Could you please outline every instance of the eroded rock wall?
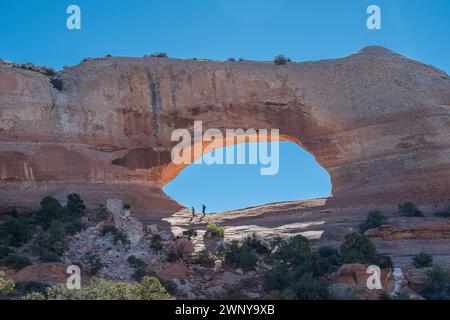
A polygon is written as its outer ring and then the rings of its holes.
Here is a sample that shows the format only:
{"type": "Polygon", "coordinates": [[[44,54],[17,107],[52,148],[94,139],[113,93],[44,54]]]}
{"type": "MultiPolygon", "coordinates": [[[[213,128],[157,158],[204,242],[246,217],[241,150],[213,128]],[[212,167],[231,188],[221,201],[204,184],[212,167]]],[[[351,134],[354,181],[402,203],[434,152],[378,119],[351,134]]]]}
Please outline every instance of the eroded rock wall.
{"type": "Polygon", "coordinates": [[[440,203],[450,200],[450,80],[447,74],[435,68],[406,58],[381,47],[370,47],[346,58],[277,66],[270,62],[221,62],[149,58],[106,58],[89,60],[59,73],[65,87],[61,92],[53,88],[46,76],[0,64],[0,208],[35,206],[44,195],[52,194],[63,199],[68,192],[78,192],[92,206],[103,204],[106,199],[119,198],[132,205],[134,212],[152,213],[157,217],[179,209],[179,205],[164,195],[161,188],[181,170],[170,165],[170,152],[175,143],[170,141],[171,132],[177,128],[193,129],[194,120],[202,120],[205,128],[279,128],[281,135],[305,147],[332,176],[333,198],[329,201],[379,203],[413,200],[417,202],[440,203]]]}

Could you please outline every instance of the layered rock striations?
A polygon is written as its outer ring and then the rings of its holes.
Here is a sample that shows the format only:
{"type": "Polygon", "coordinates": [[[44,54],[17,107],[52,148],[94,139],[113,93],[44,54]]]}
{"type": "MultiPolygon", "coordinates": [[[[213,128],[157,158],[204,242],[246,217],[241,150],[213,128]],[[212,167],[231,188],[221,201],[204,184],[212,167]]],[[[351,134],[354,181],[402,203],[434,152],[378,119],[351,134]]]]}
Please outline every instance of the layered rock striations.
{"type": "Polygon", "coordinates": [[[148,213],[157,218],[179,209],[179,205],[164,194],[161,188],[184,168],[171,164],[170,152],[176,143],[170,140],[173,129],[186,128],[192,132],[195,119],[203,121],[204,128],[233,128],[280,129],[281,139],[296,142],[313,154],[317,160],[331,175],[333,190],[329,203],[393,203],[410,200],[422,203],[442,203],[450,200],[450,80],[447,74],[433,67],[409,59],[381,47],[368,47],[346,58],[313,62],[295,63],[279,66],[269,62],[221,62],[151,58],[105,58],[88,60],[59,73],[64,88],[60,91],[52,86],[47,77],[35,72],[0,65],[0,208],[5,211],[13,207],[30,208],[37,205],[42,197],[51,194],[61,199],[71,192],[78,192],[90,206],[102,205],[108,199],[122,199],[133,207],[134,212],[148,213]]]}

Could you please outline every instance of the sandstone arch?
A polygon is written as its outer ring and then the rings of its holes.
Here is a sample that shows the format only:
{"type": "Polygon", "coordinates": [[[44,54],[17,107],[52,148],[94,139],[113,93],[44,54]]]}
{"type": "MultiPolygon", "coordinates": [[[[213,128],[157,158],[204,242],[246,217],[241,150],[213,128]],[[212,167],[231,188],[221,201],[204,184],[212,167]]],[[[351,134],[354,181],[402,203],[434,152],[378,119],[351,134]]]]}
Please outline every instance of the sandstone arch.
{"type": "Polygon", "coordinates": [[[62,93],[54,89],[43,75],[0,64],[0,205],[3,210],[12,207],[34,207],[42,196],[52,194],[62,197],[69,192],[79,192],[92,207],[108,198],[119,197],[132,204],[136,211],[150,213],[156,217],[180,208],[161,191],[170,170],[171,131],[176,128],[192,128],[194,120],[202,120],[206,128],[278,128],[283,136],[296,141],[315,156],[318,162],[331,174],[334,195],[330,202],[343,203],[393,203],[406,200],[431,203],[441,203],[450,200],[450,79],[445,73],[433,67],[408,59],[381,47],[370,47],[346,58],[277,66],[269,62],[223,62],[146,58],[106,58],[89,60],[59,73],[65,87],[62,93]]]}

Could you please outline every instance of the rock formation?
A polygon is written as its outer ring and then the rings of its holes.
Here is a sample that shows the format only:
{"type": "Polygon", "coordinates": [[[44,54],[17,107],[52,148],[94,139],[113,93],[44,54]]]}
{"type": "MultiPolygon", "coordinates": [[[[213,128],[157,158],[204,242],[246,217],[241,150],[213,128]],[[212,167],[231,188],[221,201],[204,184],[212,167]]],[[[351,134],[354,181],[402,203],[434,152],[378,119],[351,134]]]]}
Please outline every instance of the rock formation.
{"type": "Polygon", "coordinates": [[[108,199],[121,199],[130,204],[136,213],[146,213],[153,219],[159,219],[181,207],[162,192],[162,187],[177,175],[184,167],[171,164],[170,153],[175,143],[170,140],[172,131],[177,128],[193,129],[194,120],[202,120],[205,128],[279,128],[282,140],[294,141],[312,153],[332,177],[333,197],[327,201],[338,203],[394,203],[408,199],[421,203],[441,203],[450,200],[450,79],[445,73],[433,67],[406,58],[381,47],[368,47],[346,58],[279,66],[269,62],[221,62],[151,58],[106,58],[86,60],[79,65],[64,70],[58,75],[64,84],[61,92],[53,87],[46,77],[38,73],[0,64],[0,206],[3,212],[12,207],[29,208],[36,206],[42,197],[51,194],[61,199],[71,192],[78,192],[91,208],[104,203],[108,199]]]}

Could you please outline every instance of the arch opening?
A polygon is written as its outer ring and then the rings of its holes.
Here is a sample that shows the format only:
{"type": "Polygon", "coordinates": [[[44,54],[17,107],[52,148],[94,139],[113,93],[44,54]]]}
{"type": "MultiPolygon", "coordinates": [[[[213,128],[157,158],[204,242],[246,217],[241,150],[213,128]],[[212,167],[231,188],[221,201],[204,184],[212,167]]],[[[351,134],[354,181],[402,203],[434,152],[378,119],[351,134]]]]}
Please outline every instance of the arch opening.
{"type": "Polygon", "coordinates": [[[207,207],[207,211],[211,213],[218,213],[271,203],[329,197],[332,189],[330,175],[316,160],[313,155],[301,147],[299,143],[285,137],[280,137],[279,148],[279,164],[278,172],[273,175],[261,175],[261,163],[249,164],[249,149],[264,147],[271,151],[273,142],[246,142],[238,149],[237,145],[229,145],[216,149],[204,154],[192,164],[181,167],[177,167],[178,171],[173,171],[175,167],[171,168],[170,174],[173,178],[162,188],[166,194],[183,206],[188,207],[193,207],[199,212],[204,203],[207,207]],[[246,164],[205,164],[205,158],[218,152],[226,156],[231,148],[237,157],[237,150],[245,150],[246,164]]]}

